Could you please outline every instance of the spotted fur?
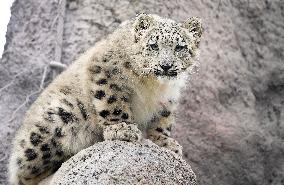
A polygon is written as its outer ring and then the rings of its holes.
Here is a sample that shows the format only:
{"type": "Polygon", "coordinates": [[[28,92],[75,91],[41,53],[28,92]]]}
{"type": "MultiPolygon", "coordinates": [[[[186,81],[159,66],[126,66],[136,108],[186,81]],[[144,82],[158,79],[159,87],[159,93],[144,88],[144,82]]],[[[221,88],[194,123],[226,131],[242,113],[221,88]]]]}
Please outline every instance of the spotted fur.
{"type": "Polygon", "coordinates": [[[134,19],[124,22],[112,35],[98,43],[75,62],[64,72],[55,79],[43,92],[30,108],[27,113],[23,122],[14,139],[9,166],[9,175],[10,183],[14,185],[23,184],[36,184],[43,178],[57,170],[63,162],[83,149],[97,142],[105,140],[119,140],[135,142],[141,140],[142,132],[146,132],[146,136],[158,145],[169,149],[179,154],[183,153],[182,148],[175,140],[170,137],[171,125],[174,121],[174,113],[179,94],[179,90],[183,85],[188,72],[191,68],[198,53],[198,48],[202,31],[201,22],[196,18],[191,18],[181,24],[155,15],[141,14],[134,19]]]}

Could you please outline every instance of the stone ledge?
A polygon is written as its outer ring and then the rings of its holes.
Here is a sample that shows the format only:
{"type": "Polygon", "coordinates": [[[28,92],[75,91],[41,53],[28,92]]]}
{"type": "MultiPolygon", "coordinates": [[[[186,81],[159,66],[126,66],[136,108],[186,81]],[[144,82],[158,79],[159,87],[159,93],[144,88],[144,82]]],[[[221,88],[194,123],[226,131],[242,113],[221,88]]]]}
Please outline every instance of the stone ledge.
{"type": "Polygon", "coordinates": [[[166,149],[159,147],[148,140],[145,140],[141,143],[134,143],[119,141],[106,141],[98,143],[80,152],[64,163],[58,171],[52,176],[40,183],[40,185],[68,185],[91,184],[109,185],[116,184],[153,184],[157,185],[162,184],[169,184],[173,185],[178,184],[196,185],[196,177],[190,166],[178,155],[166,149]]]}

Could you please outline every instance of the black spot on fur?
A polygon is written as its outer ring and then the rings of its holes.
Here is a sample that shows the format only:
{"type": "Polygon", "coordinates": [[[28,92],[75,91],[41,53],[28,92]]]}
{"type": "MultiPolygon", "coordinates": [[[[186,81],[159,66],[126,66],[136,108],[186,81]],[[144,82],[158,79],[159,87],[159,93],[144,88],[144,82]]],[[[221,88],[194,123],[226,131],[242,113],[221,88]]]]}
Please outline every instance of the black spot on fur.
{"type": "Polygon", "coordinates": [[[136,36],[135,35],[134,41],[136,44],[139,40],[140,39],[136,36]]]}
{"type": "Polygon", "coordinates": [[[116,122],[120,120],[118,118],[114,118],[109,120],[112,122],[116,122]]]}
{"type": "Polygon", "coordinates": [[[117,91],[121,91],[121,88],[116,84],[110,84],[110,88],[113,90],[117,91]]]}
{"type": "Polygon", "coordinates": [[[57,145],[56,139],[53,138],[51,139],[51,143],[54,147],[58,147],[58,143],[57,145]]]}
{"type": "Polygon", "coordinates": [[[40,149],[42,150],[40,151],[49,151],[50,149],[49,145],[47,144],[43,144],[40,149]]]}
{"type": "Polygon", "coordinates": [[[55,136],[59,137],[63,137],[62,130],[63,129],[58,127],[54,129],[56,130],[54,132],[55,136]]]}
{"type": "Polygon", "coordinates": [[[63,154],[64,154],[62,150],[58,150],[54,153],[58,156],[63,156],[63,154]]]}
{"type": "Polygon", "coordinates": [[[112,95],[108,98],[107,103],[111,104],[117,101],[117,99],[115,95],[112,95]]]}
{"type": "Polygon", "coordinates": [[[50,133],[47,127],[40,126],[39,129],[39,130],[42,134],[46,134],[50,133]]]}
{"type": "Polygon", "coordinates": [[[156,131],[161,132],[163,132],[163,129],[158,127],[157,129],[156,127],[156,131]]]}
{"type": "Polygon", "coordinates": [[[77,105],[79,108],[82,116],[85,121],[86,119],[87,121],[88,117],[87,111],[83,103],[78,100],[77,101],[77,105]]]}
{"type": "Polygon", "coordinates": [[[111,113],[107,110],[102,110],[99,114],[101,117],[105,118],[111,113]]]}
{"type": "Polygon", "coordinates": [[[64,161],[62,160],[58,161],[53,161],[52,164],[53,168],[53,172],[57,171],[61,166],[64,161]]]}
{"type": "Polygon", "coordinates": [[[129,96],[123,95],[121,99],[121,100],[125,102],[129,102],[129,96]]]}
{"type": "Polygon", "coordinates": [[[94,94],[95,98],[96,98],[100,100],[107,95],[105,93],[103,90],[98,90],[97,92],[96,90],[95,96],[94,94]]]}
{"type": "Polygon", "coordinates": [[[24,185],[24,184],[20,178],[19,183],[19,185],[24,185]]]}
{"type": "Polygon", "coordinates": [[[50,122],[54,122],[55,120],[54,119],[54,115],[55,113],[51,111],[47,111],[46,113],[45,111],[44,119],[50,122]]]}
{"type": "Polygon", "coordinates": [[[43,153],[42,158],[43,159],[50,159],[51,157],[51,152],[49,151],[47,151],[43,153]]]}
{"type": "Polygon", "coordinates": [[[32,166],[31,173],[32,174],[39,174],[40,171],[39,168],[38,168],[34,166],[33,168],[32,166]]]}
{"type": "Polygon", "coordinates": [[[74,137],[76,137],[78,133],[78,129],[76,129],[73,127],[71,127],[70,131],[71,129],[71,135],[74,137]]]}
{"type": "Polygon", "coordinates": [[[61,88],[60,91],[62,93],[65,95],[67,95],[71,94],[71,88],[67,86],[65,86],[61,88]]]}
{"type": "Polygon", "coordinates": [[[69,112],[68,112],[62,108],[60,106],[58,109],[58,114],[59,116],[63,122],[63,123],[67,124],[75,121],[78,121],[78,117],[77,119],[76,116],[73,114],[69,112]]]}
{"type": "Polygon", "coordinates": [[[119,73],[119,69],[116,67],[112,69],[112,73],[113,75],[117,75],[119,73]]]}
{"type": "Polygon", "coordinates": [[[121,114],[122,110],[120,109],[114,109],[113,114],[114,115],[118,116],[119,115],[121,114]]]}
{"type": "Polygon", "coordinates": [[[103,85],[107,84],[107,79],[103,78],[99,80],[95,83],[98,85],[103,85]]]}
{"type": "Polygon", "coordinates": [[[27,161],[29,161],[33,160],[37,158],[37,154],[34,149],[28,148],[30,149],[25,150],[25,156],[27,157],[27,161]]]}
{"type": "Polygon", "coordinates": [[[101,60],[105,63],[109,61],[108,60],[107,58],[103,58],[103,60],[101,60]]]}
{"type": "Polygon", "coordinates": [[[128,69],[131,68],[131,63],[129,62],[125,62],[124,65],[124,67],[128,69]]]}
{"type": "Polygon", "coordinates": [[[99,74],[101,72],[102,68],[99,66],[95,65],[90,68],[89,69],[90,72],[94,74],[99,74]]]}
{"type": "Polygon", "coordinates": [[[50,162],[50,160],[43,160],[43,164],[42,162],[43,166],[49,166],[50,162]]]}
{"type": "Polygon", "coordinates": [[[17,164],[20,166],[22,163],[22,159],[20,158],[17,159],[17,164]]]}
{"type": "Polygon", "coordinates": [[[105,70],[105,74],[107,78],[111,78],[112,76],[112,72],[109,70],[105,70]]]}
{"type": "Polygon", "coordinates": [[[71,108],[73,108],[73,104],[66,100],[67,99],[63,99],[60,101],[71,108]]]}
{"type": "Polygon", "coordinates": [[[171,126],[170,126],[166,128],[168,131],[171,131],[171,126]]]}
{"type": "Polygon", "coordinates": [[[129,117],[128,113],[123,113],[121,117],[123,119],[128,119],[129,117]]]}
{"type": "Polygon", "coordinates": [[[42,136],[37,133],[33,132],[32,132],[30,136],[30,140],[33,145],[36,146],[40,143],[42,142],[42,136]]]}
{"type": "Polygon", "coordinates": [[[164,110],[160,112],[160,115],[164,117],[168,117],[171,113],[171,112],[167,110],[164,110]]]}

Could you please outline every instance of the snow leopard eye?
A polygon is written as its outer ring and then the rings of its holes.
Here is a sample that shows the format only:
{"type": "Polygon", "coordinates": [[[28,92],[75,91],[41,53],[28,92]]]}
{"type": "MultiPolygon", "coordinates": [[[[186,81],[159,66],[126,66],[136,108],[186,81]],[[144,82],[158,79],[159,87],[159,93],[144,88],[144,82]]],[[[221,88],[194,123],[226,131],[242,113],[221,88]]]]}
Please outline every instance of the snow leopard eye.
{"type": "Polygon", "coordinates": [[[153,50],[158,51],[159,49],[158,44],[156,43],[152,43],[154,44],[150,44],[150,48],[153,50]]]}
{"type": "Polygon", "coordinates": [[[187,45],[178,45],[175,47],[175,51],[178,52],[183,51],[181,50],[187,49],[187,45]]]}

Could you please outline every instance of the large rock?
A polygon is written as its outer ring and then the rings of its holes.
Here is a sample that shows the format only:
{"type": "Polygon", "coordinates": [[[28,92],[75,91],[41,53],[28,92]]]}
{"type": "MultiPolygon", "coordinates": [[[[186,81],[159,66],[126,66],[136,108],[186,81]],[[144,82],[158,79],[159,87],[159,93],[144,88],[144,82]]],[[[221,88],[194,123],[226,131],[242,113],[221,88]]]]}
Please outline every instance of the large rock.
{"type": "Polygon", "coordinates": [[[159,147],[148,140],[147,140],[142,143],[134,143],[119,141],[107,141],[96,144],[80,152],[64,163],[54,176],[42,182],[45,185],[68,185],[89,184],[112,185],[124,184],[126,185],[153,184],[158,185],[162,184],[181,185],[196,185],[196,178],[190,166],[178,155],[166,149],[159,147]]]}
{"type": "MultiPolygon", "coordinates": [[[[196,173],[200,184],[237,185],[254,185],[263,184],[278,185],[284,183],[284,64],[283,60],[284,48],[284,0],[214,0],[210,1],[190,0],[96,0],[67,0],[63,40],[63,63],[69,64],[88,48],[96,42],[114,30],[119,23],[134,16],[140,11],[154,13],[180,21],[192,16],[198,16],[202,18],[204,26],[204,35],[201,43],[200,70],[198,74],[193,76],[184,91],[179,109],[177,123],[174,129],[174,135],[184,147],[185,158],[196,173]]],[[[0,174],[0,182],[6,183],[5,179],[7,158],[9,153],[10,141],[19,125],[26,110],[36,97],[37,93],[30,96],[30,101],[23,105],[28,95],[38,90],[44,65],[55,59],[54,50],[56,43],[56,28],[58,15],[56,11],[60,1],[54,0],[16,0],[12,9],[12,17],[8,27],[7,42],[0,67],[0,88],[6,86],[12,81],[11,85],[0,92],[0,118],[1,122],[0,137],[0,174]],[[11,115],[20,106],[14,120],[10,123],[11,115]],[[17,78],[12,78],[17,74],[17,78]]],[[[52,80],[53,71],[49,70],[46,84],[52,80]]]]}

